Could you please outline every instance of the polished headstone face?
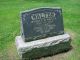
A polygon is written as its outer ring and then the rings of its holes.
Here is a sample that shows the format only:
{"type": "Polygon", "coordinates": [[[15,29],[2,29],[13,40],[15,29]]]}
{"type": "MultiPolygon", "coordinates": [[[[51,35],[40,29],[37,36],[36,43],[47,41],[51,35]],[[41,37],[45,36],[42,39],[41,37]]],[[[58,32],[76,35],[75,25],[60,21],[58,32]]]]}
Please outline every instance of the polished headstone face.
{"type": "Polygon", "coordinates": [[[26,41],[27,42],[35,40],[44,38],[58,35],[64,34],[63,20],[62,13],[62,9],[60,8],[38,8],[40,9],[35,9],[30,11],[26,11],[21,13],[21,27],[22,31],[21,29],[21,34],[25,42],[26,41]]]}

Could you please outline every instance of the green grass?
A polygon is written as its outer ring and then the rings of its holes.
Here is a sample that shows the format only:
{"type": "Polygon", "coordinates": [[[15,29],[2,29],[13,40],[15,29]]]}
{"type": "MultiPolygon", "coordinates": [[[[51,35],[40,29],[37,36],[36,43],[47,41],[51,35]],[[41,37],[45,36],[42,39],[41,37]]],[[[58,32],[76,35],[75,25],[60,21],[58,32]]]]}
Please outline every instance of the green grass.
{"type": "Polygon", "coordinates": [[[63,11],[64,25],[65,31],[70,33],[72,37],[72,41],[73,51],[72,53],[67,56],[69,57],[65,57],[65,60],[80,60],[80,0],[43,0],[45,1],[41,0],[33,0],[35,1],[31,0],[16,0],[18,1],[14,0],[0,0],[0,60],[2,59],[5,60],[12,60],[12,58],[16,58],[17,54],[15,46],[15,37],[18,35],[20,35],[20,12],[22,11],[31,9],[39,7],[60,7],[64,10],[63,11]]]}

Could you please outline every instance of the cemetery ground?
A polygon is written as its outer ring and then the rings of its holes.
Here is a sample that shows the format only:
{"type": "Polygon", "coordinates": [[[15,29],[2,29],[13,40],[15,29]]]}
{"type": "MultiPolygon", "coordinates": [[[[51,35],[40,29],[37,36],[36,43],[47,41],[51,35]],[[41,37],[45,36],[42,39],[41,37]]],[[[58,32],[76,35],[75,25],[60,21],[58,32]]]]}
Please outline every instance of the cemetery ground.
{"type": "Polygon", "coordinates": [[[52,56],[51,56],[44,58],[44,57],[39,60],[80,60],[80,0],[51,0],[53,1],[49,0],[48,1],[46,0],[39,0],[41,1],[37,0],[34,1],[30,0],[31,1],[23,0],[0,0],[0,60],[18,60],[19,57],[16,50],[15,41],[15,37],[18,35],[20,35],[20,11],[28,10],[33,8],[44,7],[61,7],[63,9],[64,27],[65,31],[71,35],[72,40],[71,44],[73,48],[70,51],[63,53],[52,56]]]}

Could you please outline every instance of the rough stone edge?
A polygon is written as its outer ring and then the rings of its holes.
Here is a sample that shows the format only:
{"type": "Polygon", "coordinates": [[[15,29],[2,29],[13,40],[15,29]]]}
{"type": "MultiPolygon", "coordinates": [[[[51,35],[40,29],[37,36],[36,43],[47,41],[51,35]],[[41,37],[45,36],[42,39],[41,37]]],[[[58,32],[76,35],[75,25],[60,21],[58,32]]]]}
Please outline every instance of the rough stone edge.
{"type": "Polygon", "coordinates": [[[43,39],[33,41],[29,42],[24,42],[22,38],[20,37],[22,36],[17,36],[15,40],[18,53],[20,56],[21,57],[23,56],[21,55],[33,49],[38,48],[47,47],[51,46],[55,46],[56,44],[65,43],[63,42],[68,42],[70,39],[70,35],[66,33],[65,34],[56,36],[50,37],[43,39]]]}
{"type": "Polygon", "coordinates": [[[40,58],[45,57],[51,56],[57,54],[68,51],[71,49],[71,44],[70,46],[71,40],[67,42],[64,42],[51,46],[46,47],[36,48],[26,52],[27,53],[22,54],[22,55],[21,59],[24,60],[36,60],[40,58]]]}

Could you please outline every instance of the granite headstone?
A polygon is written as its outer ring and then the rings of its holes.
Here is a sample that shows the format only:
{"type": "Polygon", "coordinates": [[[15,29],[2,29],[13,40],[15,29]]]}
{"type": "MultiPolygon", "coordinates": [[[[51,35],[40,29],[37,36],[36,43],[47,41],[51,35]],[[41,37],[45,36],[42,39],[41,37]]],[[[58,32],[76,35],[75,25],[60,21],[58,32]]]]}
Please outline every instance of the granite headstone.
{"type": "Polygon", "coordinates": [[[31,11],[26,11],[21,13],[21,34],[20,36],[16,36],[15,40],[18,53],[20,57],[20,60],[32,60],[30,59],[35,60],[37,58],[38,58],[50,55],[54,55],[58,53],[62,53],[61,52],[69,50],[71,47],[70,42],[71,44],[71,38],[69,34],[65,33],[64,32],[63,20],[62,13],[62,9],[60,8],[37,8],[39,9],[29,10],[31,11]]]}
{"type": "Polygon", "coordinates": [[[42,39],[48,37],[55,36],[59,35],[64,34],[63,19],[62,13],[62,9],[60,8],[40,8],[32,10],[28,11],[25,11],[21,13],[21,32],[22,38],[23,38],[25,42],[34,41],[32,40],[42,39]]]}

